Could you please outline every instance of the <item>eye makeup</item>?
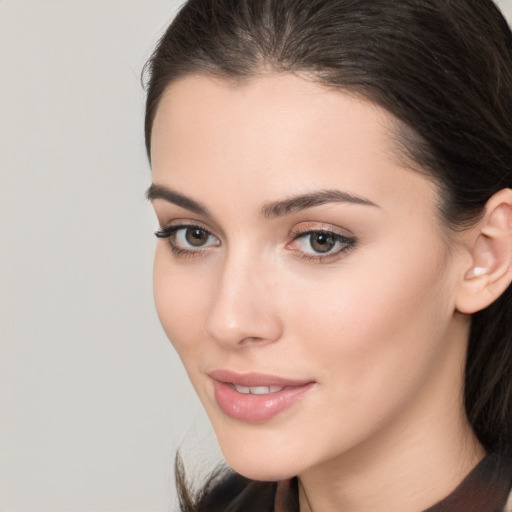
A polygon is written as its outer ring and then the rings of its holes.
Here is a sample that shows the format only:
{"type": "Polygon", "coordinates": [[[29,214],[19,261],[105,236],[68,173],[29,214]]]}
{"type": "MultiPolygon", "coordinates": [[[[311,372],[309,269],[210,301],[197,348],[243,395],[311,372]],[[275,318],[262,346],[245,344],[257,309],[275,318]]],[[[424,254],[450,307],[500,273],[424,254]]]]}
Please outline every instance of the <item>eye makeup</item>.
{"type": "Polygon", "coordinates": [[[204,252],[208,247],[220,245],[220,241],[206,229],[200,225],[196,224],[190,224],[182,223],[182,224],[166,226],[155,232],[155,236],[160,239],[167,239],[172,252],[177,256],[197,256],[204,252]]]}
{"type": "Polygon", "coordinates": [[[346,253],[355,248],[357,242],[354,237],[345,235],[326,228],[314,229],[310,227],[304,230],[299,229],[292,232],[292,240],[285,248],[297,252],[298,257],[310,261],[322,263],[329,263],[339,259],[346,253]]]}
{"type": "MultiPolygon", "coordinates": [[[[308,261],[322,263],[329,263],[339,259],[356,245],[356,239],[352,236],[348,236],[326,227],[316,227],[309,222],[303,229],[297,228],[291,231],[289,235],[291,239],[285,246],[286,249],[295,253],[297,257],[308,261]]],[[[160,239],[167,239],[173,254],[178,257],[191,256],[201,256],[211,248],[221,246],[220,240],[204,227],[197,223],[183,222],[179,224],[166,226],[155,232],[155,236],[160,239]]]]}

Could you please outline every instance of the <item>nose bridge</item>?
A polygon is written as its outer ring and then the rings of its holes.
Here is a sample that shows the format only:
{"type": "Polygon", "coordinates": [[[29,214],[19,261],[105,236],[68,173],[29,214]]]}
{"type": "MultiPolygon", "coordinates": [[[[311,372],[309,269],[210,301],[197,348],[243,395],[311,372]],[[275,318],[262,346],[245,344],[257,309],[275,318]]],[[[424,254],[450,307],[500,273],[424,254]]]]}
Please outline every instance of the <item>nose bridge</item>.
{"type": "Polygon", "coordinates": [[[206,331],[217,343],[232,346],[254,341],[265,342],[270,342],[278,339],[281,331],[280,319],[273,300],[274,296],[271,285],[272,279],[272,269],[269,263],[265,264],[262,255],[254,254],[249,248],[241,249],[237,251],[233,250],[227,253],[220,272],[206,321],[206,331]]]}

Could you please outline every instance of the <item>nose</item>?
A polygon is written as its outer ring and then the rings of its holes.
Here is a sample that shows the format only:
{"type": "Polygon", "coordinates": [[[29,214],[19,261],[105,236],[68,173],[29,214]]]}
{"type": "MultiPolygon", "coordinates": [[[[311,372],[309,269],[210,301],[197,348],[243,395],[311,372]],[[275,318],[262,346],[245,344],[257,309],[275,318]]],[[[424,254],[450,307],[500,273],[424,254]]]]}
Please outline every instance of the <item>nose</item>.
{"type": "Polygon", "coordinates": [[[282,333],[282,323],[275,299],[276,293],[275,279],[272,278],[272,271],[266,265],[254,258],[239,257],[235,259],[227,257],[212,294],[212,299],[205,327],[208,334],[216,343],[226,348],[240,347],[255,343],[264,344],[277,341],[282,333]]]}

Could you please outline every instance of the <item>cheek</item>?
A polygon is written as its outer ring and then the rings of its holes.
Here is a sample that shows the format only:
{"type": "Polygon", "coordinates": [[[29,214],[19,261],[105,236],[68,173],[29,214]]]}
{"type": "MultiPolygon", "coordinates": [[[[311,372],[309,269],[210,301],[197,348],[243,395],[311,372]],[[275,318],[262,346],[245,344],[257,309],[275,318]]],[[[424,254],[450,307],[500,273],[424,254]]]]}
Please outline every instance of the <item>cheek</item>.
{"type": "Polygon", "coordinates": [[[166,247],[159,246],[156,250],[153,275],[153,285],[155,304],[160,321],[166,334],[185,365],[196,356],[199,350],[199,343],[200,337],[197,329],[202,326],[206,308],[204,302],[205,276],[200,273],[191,273],[177,265],[172,263],[171,256],[166,247]]]}
{"type": "Polygon", "coordinates": [[[288,303],[288,324],[296,333],[296,338],[302,346],[302,357],[317,363],[327,382],[336,382],[348,395],[353,394],[381,397],[382,385],[388,387],[391,380],[399,389],[399,383],[421,379],[441,349],[443,336],[452,315],[448,280],[444,274],[444,252],[431,250],[427,256],[419,254],[402,257],[381,251],[378,259],[370,254],[353,255],[341,264],[339,275],[330,277],[326,274],[322,281],[310,282],[303,281],[289,296],[293,303],[288,303]]]}

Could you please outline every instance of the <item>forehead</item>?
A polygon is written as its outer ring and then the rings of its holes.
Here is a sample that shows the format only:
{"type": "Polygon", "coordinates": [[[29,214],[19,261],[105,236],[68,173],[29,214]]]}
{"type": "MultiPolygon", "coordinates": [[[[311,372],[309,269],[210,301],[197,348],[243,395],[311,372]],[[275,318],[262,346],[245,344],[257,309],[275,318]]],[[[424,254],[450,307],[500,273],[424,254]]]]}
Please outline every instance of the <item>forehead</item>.
{"type": "Polygon", "coordinates": [[[237,144],[265,146],[266,152],[279,145],[281,154],[300,137],[310,138],[312,145],[320,132],[325,141],[328,131],[335,137],[352,138],[365,145],[365,150],[372,149],[389,151],[393,149],[393,136],[395,129],[395,118],[377,105],[356,95],[327,88],[310,80],[291,74],[270,74],[238,82],[197,75],[188,76],[173,83],[167,88],[158,107],[153,127],[152,147],[162,142],[168,149],[178,148],[178,141],[195,139],[205,142],[222,140],[222,147],[232,149],[237,144]]]}
{"type": "Polygon", "coordinates": [[[155,116],[152,139],[152,159],[154,182],[169,185],[188,194],[194,185],[198,199],[207,199],[218,191],[228,192],[248,203],[256,196],[260,202],[319,188],[340,188],[368,198],[377,204],[379,196],[394,201],[406,186],[411,194],[415,188],[433,189],[432,183],[421,174],[410,170],[400,160],[398,146],[395,140],[396,120],[390,113],[373,103],[355,95],[329,89],[297,75],[264,75],[238,84],[205,76],[189,76],[174,83],[165,92],[155,116]]]}

